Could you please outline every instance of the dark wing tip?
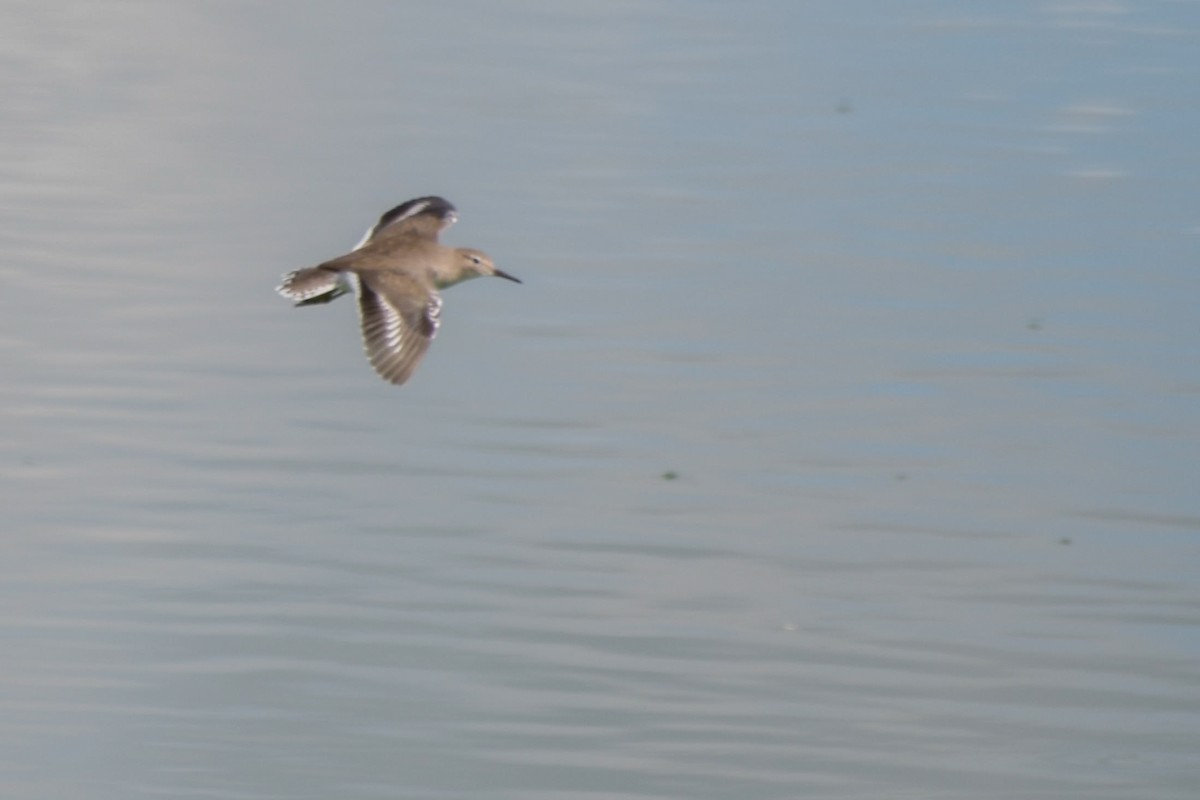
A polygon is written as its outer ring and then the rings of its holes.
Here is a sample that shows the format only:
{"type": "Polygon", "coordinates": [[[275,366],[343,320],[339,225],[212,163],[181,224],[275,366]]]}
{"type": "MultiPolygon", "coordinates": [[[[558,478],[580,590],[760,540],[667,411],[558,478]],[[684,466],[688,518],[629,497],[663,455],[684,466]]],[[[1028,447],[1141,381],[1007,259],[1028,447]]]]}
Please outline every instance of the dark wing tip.
{"type": "Polygon", "coordinates": [[[443,220],[456,214],[456,208],[446,199],[436,196],[424,196],[407,201],[396,206],[383,214],[379,221],[379,226],[386,226],[405,218],[422,214],[427,214],[443,220]]]}
{"type": "Polygon", "coordinates": [[[457,220],[457,213],[453,204],[443,198],[435,196],[427,196],[413,199],[394,207],[383,214],[376,225],[367,232],[354,248],[359,249],[382,237],[403,232],[429,238],[436,239],[439,233],[457,220]]]}

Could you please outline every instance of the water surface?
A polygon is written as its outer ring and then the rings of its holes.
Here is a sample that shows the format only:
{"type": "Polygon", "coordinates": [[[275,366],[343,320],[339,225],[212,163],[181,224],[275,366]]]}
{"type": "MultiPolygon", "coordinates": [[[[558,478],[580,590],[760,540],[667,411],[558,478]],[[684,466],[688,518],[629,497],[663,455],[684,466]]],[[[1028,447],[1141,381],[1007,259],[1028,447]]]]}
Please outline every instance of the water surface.
{"type": "Polygon", "coordinates": [[[6,3],[0,167],[4,458],[0,784],[4,796],[73,798],[1193,798],[1200,765],[1200,548],[1196,185],[1197,4],[1132,0],[1124,2],[719,3],[289,4],[6,3]],[[361,353],[352,301],[297,311],[270,291],[280,273],[342,253],[391,204],[430,192],[450,197],[462,215],[446,241],[483,248],[525,285],[480,280],[449,290],[440,336],[412,382],[398,390],[376,379],[361,353]]]}

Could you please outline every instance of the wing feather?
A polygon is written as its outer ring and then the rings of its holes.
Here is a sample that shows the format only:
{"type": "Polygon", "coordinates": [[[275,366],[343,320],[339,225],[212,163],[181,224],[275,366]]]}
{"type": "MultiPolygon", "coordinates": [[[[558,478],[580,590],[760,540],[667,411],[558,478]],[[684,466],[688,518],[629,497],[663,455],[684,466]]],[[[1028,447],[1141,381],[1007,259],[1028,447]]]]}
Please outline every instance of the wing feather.
{"type": "Polygon", "coordinates": [[[382,215],[377,224],[371,228],[352,249],[357,250],[386,236],[401,234],[413,235],[436,241],[440,232],[457,221],[457,211],[451,203],[443,198],[435,196],[428,196],[407,201],[391,209],[382,215]]]}
{"type": "Polygon", "coordinates": [[[405,275],[390,273],[363,275],[359,295],[360,318],[365,352],[372,366],[381,377],[394,384],[402,384],[410,377],[435,336],[440,321],[441,297],[405,275]]]}

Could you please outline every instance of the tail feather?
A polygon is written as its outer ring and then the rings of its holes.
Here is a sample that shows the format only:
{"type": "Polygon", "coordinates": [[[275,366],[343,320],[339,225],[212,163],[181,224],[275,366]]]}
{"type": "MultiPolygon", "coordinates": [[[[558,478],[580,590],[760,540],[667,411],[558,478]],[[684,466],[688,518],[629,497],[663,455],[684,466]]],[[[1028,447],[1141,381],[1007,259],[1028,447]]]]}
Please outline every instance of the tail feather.
{"type": "Polygon", "coordinates": [[[340,272],[319,267],[313,267],[294,271],[285,275],[276,290],[281,295],[295,302],[297,306],[327,303],[348,292],[349,288],[340,272]]]}

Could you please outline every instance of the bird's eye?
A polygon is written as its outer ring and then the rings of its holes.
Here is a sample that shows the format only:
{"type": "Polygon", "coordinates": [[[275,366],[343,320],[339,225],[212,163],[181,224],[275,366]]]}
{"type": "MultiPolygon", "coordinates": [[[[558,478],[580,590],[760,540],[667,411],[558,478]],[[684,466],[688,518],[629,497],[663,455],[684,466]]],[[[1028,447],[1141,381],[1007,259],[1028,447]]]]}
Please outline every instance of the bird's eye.
{"type": "Polygon", "coordinates": [[[474,264],[480,264],[481,262],[480,258],[477,256],[471,256],[471,258],[474,264]]]}

